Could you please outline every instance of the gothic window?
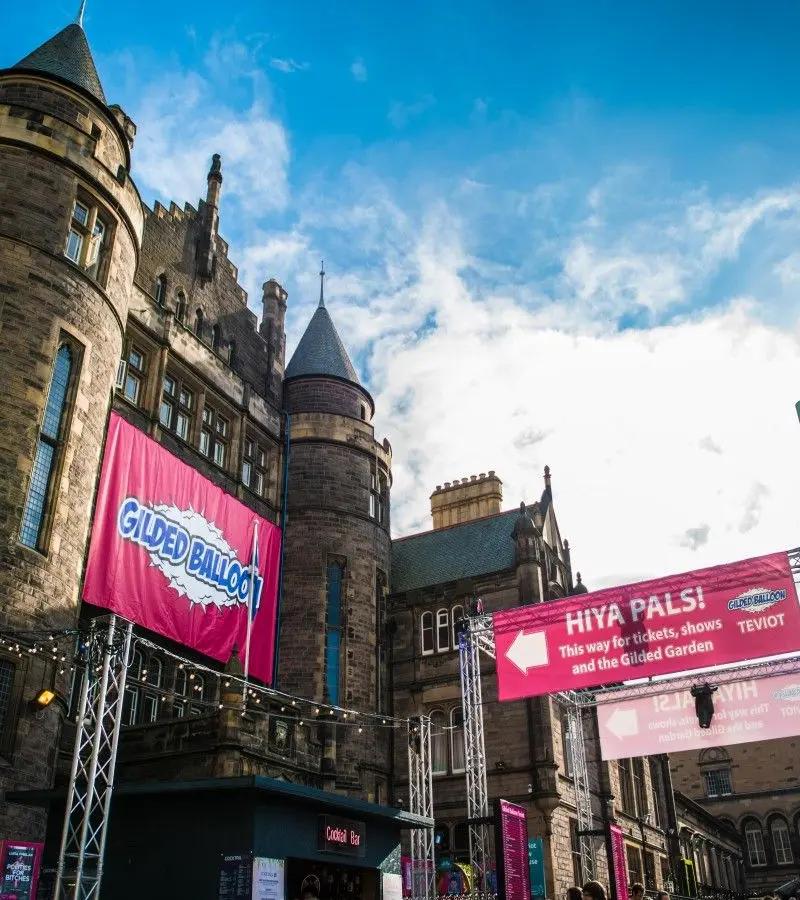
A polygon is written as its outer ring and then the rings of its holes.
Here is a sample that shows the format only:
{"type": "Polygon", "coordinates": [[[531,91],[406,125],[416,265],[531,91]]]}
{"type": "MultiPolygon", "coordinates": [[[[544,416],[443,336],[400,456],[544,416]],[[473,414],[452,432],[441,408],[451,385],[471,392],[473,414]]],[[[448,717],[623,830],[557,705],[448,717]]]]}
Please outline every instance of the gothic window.
{"type": "Polygon", "coordinates": [[[437,652],[441,652],[449,650],[450,646],[450,637],[449,614],[447,609],[438,609],[436,616],[436,646],[437,652]]]}
{"type": "Polygon", "coordinates": [[[264,496],[266,484],[266,463],[267,459],[265,450],[255,439],[248,437],[245,441],[244,452],[242,464],[242,483],[260,496],[264,496]]]}
{"type": "Polygon", "coordinates": [[[219,466],[224,468],[226,464],[229,433],[229,421],[212,407],[207,405],[203,408],[199,447],[200,452],[205,456],[211,459],[219,466]]]}
{"type": "Polygon", "coordinates": [[[181,324],[185,324],[187,312],[187,303],[185,295],[182,290],[177,293],[176,310],[176,318],[181,324]]]}
{"type": "Polygon", "coordinates": [[[70,344],[63,340],[56,354],[43,417],[39,433],[20,529],[20,543],[44,553],[45,548],[47,527],[56,494],[56,479],[68,430],[68,410],[70,393],[76,371],[76,351],[70,344]]]}
{"type": "Polygon", "coordinates": [[[463,712],[460,706],[452,709],[450,713],[451,768],[453,773],[465,772],[465,755],[463,719],[463,712]]]}
{"type": "Polygon", "coordinates": [[[786,822],[781,818],[774,818],[770,824],[770,830],[774,851],[776,863],[780,865],[789,865],[794,861],[789,832],[786,822]]]}
{"type": "Polygon", "coordinates": [[[105,280],[107,272],[107,262],[111,241],[111,220],[89,196],[82,193],[74,202],[64,250],[66,257],[86,272],[89,276],[102,284],[105,280]]]}
{"type": "Polygon", "coordinates": [[[420,621],[421,643],[421,651],[423,655],[433,654],[434,650],[434,634],[433,613],[429,611],[422,613],[420,621]]]}
{"type": "Polygon", "coordinates": [[[179,718],[187,716],[198,716],[207,711],[207,686],[205,678],[202,674],[192,672],[187,675],[185,668],[179,668],[176,677],[174,709],[174,715],[179,718]]]}
{"type": "Polygon", "coordinates": [[[623,811],[636,815],[635,796],[633,787],[632,764],[632,760],[627,758],[618,760],[617,764],[621,793],[621,806],[623,811]]]}
{"type": "Polygon", "coordinates": [[[195,313],[194,330],[195,334],[199,337],[203,337],[202,336],[204,321],[204,315],[202,309],[198,308],[195,313]]]}
{"type": "Polygon", "coordinates": [[[444,712],[440,710],[434,710],[430,712],[431,730],[431,744],[432,770],[434,775],[446,774],[448,770],[448,735],[446,729],[446,717],[444,712]]]}
{"type": "Polygon", "coordinates": [[[729,795],[732,793],[731,775],[731,771],[729,767],[708,769],[703,772],[706,795],[708,797],[713,797],[729,795]]]}
{"type": "Polygon", "coordinates": [[[193,412],[194,408],[194,392],[189,388],[175,375],[167,373],[164,378],[162,394],[159,410],[159,420],[162,426],[170,430],[183,440],[188,441],[190,437],[193,412]]]}
{"type": "Polygon", "coordinates": [[[464,617],[463,605],[457,605],[452,608],[451,613],[452,645],[453,649],[458,650],[459,646],[458,628],[458,624],[464,617]]]}
{"type": "Polygon", "coordinates": [[[744,831],[749,863],[751,867],[756,867],[765,866],[767,861],[763,833],[761,826],[758,822],[751,820],[745,824],[744,831]]]}
{"type": "Polygon", "coordinates": [[[342,606],[342,595],[344,572],[344,563],[337,561],[329,561],[327,568],[326,601],[325,670],[325,692],[327,701],[334,705],[339,705],[340,689],[340,668],[341,638],[343,625],[342,606]]]}
{"type": "Polygon", "coordinates": [[[156,280],[155,291],[155,300],[158,306],[164,306],[166,300],[167,286],[167,279],[165,274],[160,274],[156,280]]]}
{"type": "Polygon", "coordinates": [[[123,397],[134,405],[140,405],[142,401],[143,389],[145,381],[146,356],[139,348],[131,344],[128,350],[125,371],[125,379],[122,387],[123,397]]]}

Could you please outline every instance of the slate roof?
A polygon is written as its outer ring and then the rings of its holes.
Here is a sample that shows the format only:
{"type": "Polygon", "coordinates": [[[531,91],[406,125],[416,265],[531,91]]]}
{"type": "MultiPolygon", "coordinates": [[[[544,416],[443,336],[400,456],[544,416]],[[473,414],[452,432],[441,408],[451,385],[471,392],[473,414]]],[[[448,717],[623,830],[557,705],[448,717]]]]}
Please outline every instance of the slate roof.
{"type": "Polygon", "coordinates": [[[361,385],[358,376],[328,312],[324,305],[320,305],[315,312],[285,370],[285,379],[311,375],[326,375],[340,378],[361,385]]]}
{"type": "Polygon", "coordinates": [[[67,26],[17,63],[12,69],[33,70],[44,72],[83,89],[103,104],[107,102],[85,34],[81,25],[74,23],[67,26]]]}
{"type": "Polygon", "coordinates": [[[458,525],[425,532],[392,541],[392,568],[391,589],[394,594],[457,580],[505,570],[514,566],[514,541],[511,534],[520,511],[513,510],[458,525]]]}

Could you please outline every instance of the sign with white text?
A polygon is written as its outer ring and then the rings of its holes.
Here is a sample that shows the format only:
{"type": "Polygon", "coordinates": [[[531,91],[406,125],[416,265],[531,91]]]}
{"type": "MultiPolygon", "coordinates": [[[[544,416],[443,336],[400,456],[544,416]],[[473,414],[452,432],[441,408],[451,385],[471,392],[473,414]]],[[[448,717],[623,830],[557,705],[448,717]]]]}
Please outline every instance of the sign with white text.
{"type": "Polygon", "coordinates": [[[800,607],[786,552],[762,557],[524,607],[493,614],[499,700],[507,700],[657,676],[800,650],[800,607]]]}
{"type": "Polygon", "coordinates": [[[257,857],[253,858],[252,900],[285,900],[285,860],[278,858],[257,857]]]}
{"type": "Polygon", "coordinates": [[[501,799],[495,801],[495,843],[497,859],[497,890],[498,900],[530,900],[529,850],[528,846],[527,813],[525,808],[501,799]]]}
{"type": "MultiPolygon", "coordinates": [[[[602,757],[606,760],[744,743],[793,736],[800,733],[800,673],[788,673],[757,680],[738,681],[720,685],[712,696],[715,712],[709,729],[700,729],[695,711],[695,701],[688,690],[671,692],[652,696],[626,699],[623,695],[613,703],[597,707],[602,757]]],[[[776,663],[776,671],[780,671],[780,663],[776,663]]]]}

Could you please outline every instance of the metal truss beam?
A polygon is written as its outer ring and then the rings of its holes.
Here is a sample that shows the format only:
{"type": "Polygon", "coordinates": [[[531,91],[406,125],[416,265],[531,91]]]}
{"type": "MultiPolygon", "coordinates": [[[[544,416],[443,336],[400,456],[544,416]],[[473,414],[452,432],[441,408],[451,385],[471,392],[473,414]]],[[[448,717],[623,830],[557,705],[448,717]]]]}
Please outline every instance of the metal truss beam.
{"type": "Polygon", "coordinates": [[[112,795],[127,671],[130,658],[132,624],[113,616],[92,621],[90,634],[81,651],[83,671],[75,741],[58,864],[55,893],[56,900],[95,900],[99,897],[103,866],[103,860],[112,795]]]}
{"type": "MultiPolygon", "coordinates": [[[[433,823],[433,809],[431,740],[431,718],[423,715],[409,720],[408,729],[409,809],[411,813],[428,818],[433,823]]],[[[415,900],[434,900],[435,893],[434,830],[433,825],[429,827],[411,829],[411,854],[412,892],[415,900]]]]}

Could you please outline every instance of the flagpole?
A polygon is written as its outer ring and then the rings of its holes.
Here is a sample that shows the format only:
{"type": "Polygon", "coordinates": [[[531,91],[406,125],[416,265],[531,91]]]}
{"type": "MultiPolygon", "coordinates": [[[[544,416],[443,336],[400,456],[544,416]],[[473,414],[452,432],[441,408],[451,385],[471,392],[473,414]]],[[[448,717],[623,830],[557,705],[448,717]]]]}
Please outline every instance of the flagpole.
{"type": "Polygon", "coordinates": [[[243,711],[246,707],[247,697],[247,686],[249,671],[250,648],[253,614],[253,605],[255,597],[255,586],[257,575],[257,567],[256,563],[258,552],[258,519],[253,520],[253,541],[251,551],[250,579],[248,588],[247,619],[244,670],[243,701],[243,711]]]}

